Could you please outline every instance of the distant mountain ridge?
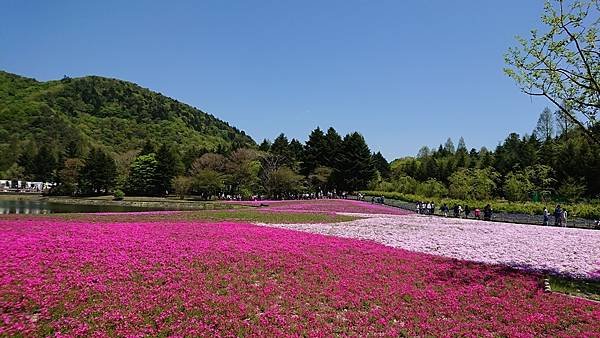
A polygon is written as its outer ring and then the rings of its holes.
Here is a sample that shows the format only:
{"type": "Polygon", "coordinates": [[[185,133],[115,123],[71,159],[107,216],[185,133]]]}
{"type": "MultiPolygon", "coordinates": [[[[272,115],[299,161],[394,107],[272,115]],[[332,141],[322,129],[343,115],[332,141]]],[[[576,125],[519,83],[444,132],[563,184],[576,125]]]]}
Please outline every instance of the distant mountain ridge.
{"type": "MultiPolygon", "coordinates": [[[[205,149],[211,151],[246,146],[255,147],[255,141],[242,131],[215,117],[196,108],[127,81],[96,76],[89,76],[42,82],[0,70],[0,151],[5,154],[17,147],[23,148],[25,143],[47,144],[57,149],[64,149],[70,144],[77,143],[87,148],[102,147],[113,153],[121,153],[142,147],[146,140],[152,140],[156,143],[176,143],[184,150],[192,148],[205,149]]],[[[16,159],[7,158],[1,161],[0,170],[4,170],[8,164],[16,159]]]]}

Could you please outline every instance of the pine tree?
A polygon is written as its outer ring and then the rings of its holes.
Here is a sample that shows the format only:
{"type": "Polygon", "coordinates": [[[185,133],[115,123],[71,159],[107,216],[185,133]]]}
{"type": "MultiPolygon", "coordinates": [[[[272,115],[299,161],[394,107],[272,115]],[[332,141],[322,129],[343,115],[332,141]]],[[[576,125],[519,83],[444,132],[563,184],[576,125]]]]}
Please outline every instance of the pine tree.
{"type": "Polygon", "coordinates": [[[296,139],[292,139],[289,144],[288,148],[292,162],[295,163],[301,162],[303,159],[304,146],[297,140],[296,139]]]}
{"type": "Polygon", "coordinates": [[[461,135],[458,145],[457,150],[455,154],[456,162],[456,168],[464,168],[469,166],[469,160],[468,156],[469,156],[464,138],[461,135]]]}
{"type": "Polygon", "coordinates": [[[554,121],[552,117],[552,112],[547,106],[542,112],[537,122],[536,129],[535,127],[534,134],[539,140],[543,141],[547,141],[554,137],[554,121]]]}
{"type": "Polygon", "coordinates": [[[466,153],[467,149],[466,144],[464,138],[461,136],[458,143],[457,151],[465,151],[466,153]]]}
{"type": "Polygon", "coordinates": [[[326,145],[325,146],[324,161],[321,165],[330,167],[334,167],[337,161],[338,156],[343,143],[342,138],[338,132],[332,127],[329,127],[325,136],[325,141],[326,145]]]}
{"type": "Polygon", "coordinates": [[[271,147],[271,143],[268,139],[264,139],[261,144],[260,144],[258,149],[261,151],[265,152],[269,152],[271,147]]]}
{"type": "Polygon", "coordinates": [[[80,181],[79,186],[83,194],[98,194],[107,193],[114,187],[117,174],[117,168],[114,159],[103,151],[99,149],[93,148],[86,158],[80,174],[80,181]]]}
{"type": "Polygon", "coordinates": [[[304,150],[304,159],[301,165],[301,174],[308,175],[314,171],[317,167],[325,165],[326,140],[323,131],[318,127],[312,131],[305,145],[304,150]]]}
{"type": "Polygon", "coordinates": [[[454,154],[455,152],[455,147],[453,142],[451,138],[448,138],[444,146],[444,151],[448,154],[454,154]]]}
{"type": "Polygon", "coordinates": [[[389,164],[387,161],[380,152],[376,152],[378,153],[373,154],[372,160],[375,167],[383,179],[384,178],[389,178],[391,174],[391,169],[389,164]]]}
{"type": "Polygon", "coordinates": [[[159,195],[165,192],[163,191],[159,191],[160,181],[158,174],[158,162],[156,159],[155,154],[151,153],[151,154],[138,156],[131,165],[130,171],[125,188],[126,192],[131,195],[146,196],[159,195]]]}
{"type": "Polygon", "coordinates": [[[343,140],[338,160],[334,169],[337,187],[343,191],[351,192],[366,188],[375,175],[376,170],[371,157],[371,152],[362,135],[357,132],[354,132],[345,136],[343,140]]]}
{"type": "Polygon", "coordinates": [[[157,167],[157,173],[158,185],[157,190],[160,194],[171,191],[172,186],[171,182],[176,176],[182,174],[184,170],[182,161],[175,147],[162,144],[156,153],[157,167]]]}
{"type": "Polygon", "coordinates": [[[36,181],[46,182],[50,182],[54,180],[55,176],[55,171],[58,167],[57,158],[47,145],[43,145],[39,150],[33,160],[33,168],[34,166],[33,179],[36,181]]]}
{"type": "Polygon", "coordinates": [[[289,143],[288,139],[283,132],[272,142],[274,143],[271,145],[270,152],[273,154],[280,156],[285,159],[285,161],[289,163],[291,159],[291,155],[289,147],[289,143]]]}

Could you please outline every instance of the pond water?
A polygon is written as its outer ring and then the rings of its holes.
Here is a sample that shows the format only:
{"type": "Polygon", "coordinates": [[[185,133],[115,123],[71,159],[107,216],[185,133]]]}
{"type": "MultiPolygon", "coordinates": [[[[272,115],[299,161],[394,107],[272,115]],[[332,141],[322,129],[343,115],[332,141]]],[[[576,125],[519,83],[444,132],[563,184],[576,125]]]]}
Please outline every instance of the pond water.
{"type": "Polygon", "coordinates": [[[148,211],[153,209],[139,207],[107,205],[80,205],[56,203],[52,203],[42,200],[29,200],[25,199],[21,200],[17,199],[11,200],[6,200],[0,199],[0,214],[39,214],[62,213],[78,213],[101,212],[121,212],[144,211],[148,211]]]}

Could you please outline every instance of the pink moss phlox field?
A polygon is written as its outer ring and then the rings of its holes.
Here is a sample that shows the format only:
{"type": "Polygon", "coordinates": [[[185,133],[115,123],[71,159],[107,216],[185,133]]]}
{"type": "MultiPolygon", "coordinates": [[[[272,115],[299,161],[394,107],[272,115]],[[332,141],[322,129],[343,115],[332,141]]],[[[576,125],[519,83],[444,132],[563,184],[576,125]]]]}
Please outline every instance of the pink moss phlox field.
{"type": "Polygon", "coordinates": [[[33,220],[0,221],[0,336],[202,336],[426,336],[597,336],[600,331],[600,304],[555,294],[544,293],[537,276],[496,266],[489,266],[406,251],[371,242],[237,223],[164,222],[128,223],[96,223],[37,219],[33,220]]]}
{"type": "Polygon", "coordinates": [[[317,199],[315,200],[286,200],[252,201],[244,201],[240,202],[232,201],[227,203],[251,206],[264,206],[260,208],[263,210],[293,212],[325,212],[348,213],[381,214],[401,215],[410,214],[411,212],[397,208],[379,204],[373,204],[368,202],[342,199],[317,199]]]}
{"type": "Polygon", "coordinates": [[[547,227],[530,225],[425,216],[416,214],[401,216],[372,215],[362,214],[363,219],[335,224],[269,224],[273,226],[336,236],[371,240],[391,246],[414,251],[479,262],[506,265],[517,268],[565,275],[582,278],[600,279],[600,237],[600,231],[594,230],[571,228],[547,227]]]}

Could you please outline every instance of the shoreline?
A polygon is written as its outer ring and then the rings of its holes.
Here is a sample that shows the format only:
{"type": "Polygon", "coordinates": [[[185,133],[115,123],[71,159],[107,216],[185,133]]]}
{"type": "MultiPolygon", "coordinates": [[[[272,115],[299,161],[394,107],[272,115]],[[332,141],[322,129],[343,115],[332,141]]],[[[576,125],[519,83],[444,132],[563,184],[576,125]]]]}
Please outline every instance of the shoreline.
{"type": "Polygon", "coordinates": [[[36,201],[59,204],[90,206],[115,206],[130,207],[165,210],[204,210],[227,209],[243,208],[245,206],[239,206],[223,203],[219,201],[208,201],[189,199],[184,199],[164,197],[135,197],[137,196],[126,197],[122,200],[118,201],[113,200],[113,195],[86,197],[52,196],[46,196],[36,193],[0,193],[0,200],[36,201]]]}

